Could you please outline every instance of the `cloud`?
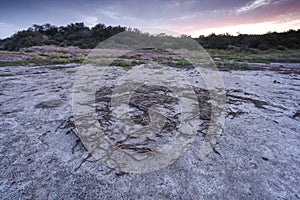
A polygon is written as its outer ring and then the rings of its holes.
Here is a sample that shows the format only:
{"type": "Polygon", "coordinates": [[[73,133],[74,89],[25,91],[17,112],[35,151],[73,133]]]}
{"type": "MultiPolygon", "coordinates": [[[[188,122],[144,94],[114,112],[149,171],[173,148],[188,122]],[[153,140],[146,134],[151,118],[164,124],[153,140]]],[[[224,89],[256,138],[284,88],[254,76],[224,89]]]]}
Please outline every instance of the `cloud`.
{"type": "Polygon", "coordinates": [[[117,25],[140,28],[145,27],[153,27],[170,29],[187,34],[204,29],[232,26],[262,23],[275,21],[280,17],[282,24],[299,18],[300,4],[300,0],[204,0],[200,1],[194,0],[154,0],[150,1],[146,0],[116,0],[112,1],[106,0],[93,0],[89,1],[79,0],[68,0],[64,1],[52,0],[39,1],[35,0],[28,0],[29,4],[23,1],[10,0],[1,5],[0,10],[0,20],[8,24],[4,25],[0,25],[1,31],[1,37],[12,34],[21,27],[27,28],[33,24],[43,24],[48,22],[55,25],[65,25],[69,23],[82,22],[91,27],[98,23],[102,23],[113,26],[117,25]]]}
{"type": "Polygon", "coordinates": [[[119,12],[117,12],[115,8],[109,7],[111,8],[104,9],[100,11],[102,14],[109,18],[116,20],[120,19],[119,12]]]}
{"type": "Polygon", "coordinates": [[[94,26],[99,23],[98,17],[94,16],[86,16],[88,17],[84,17],[83,20],[84,24],[90,27],[94,26]]]}
{"type": "Polygon", "coordinates": [[[236,10],[238,14],[239,13],[248,12],[250,11],[269,4],[271,3],[271,0],[254,0],[253,2],[249,3],[244,6],[239,8],[239,9],[236,10]]]}

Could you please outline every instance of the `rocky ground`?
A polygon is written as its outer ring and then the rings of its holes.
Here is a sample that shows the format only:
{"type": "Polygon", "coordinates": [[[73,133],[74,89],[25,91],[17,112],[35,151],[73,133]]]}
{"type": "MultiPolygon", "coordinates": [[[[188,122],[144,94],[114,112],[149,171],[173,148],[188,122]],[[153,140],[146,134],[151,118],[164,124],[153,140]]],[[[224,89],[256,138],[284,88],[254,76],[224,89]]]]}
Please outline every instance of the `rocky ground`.
{"type": "MultiPolygon", "coordinates": [[[[0,136],[0,199],[7,199],[300,199],[299,185],[300,179],[300,84],[299,65],[294,64],[293,67],[283,64],[276,67],[269,65],[260,66],[255,65],[256,69],[247,71],[220,71],[224,82],[227,96],[225,129],[210,153],[204,157],[199,156],[199,142],[205,139],[205,122],[209,122],[210,107],[205,90],[196,81],[193,86],[200,104],[201,115],[199,119],[204,123],[190,148],[174,163],[162,169],[147,173],[127,173],[113,169],[91,157],[76,134],[72,109],[72,90],[79,64],[68,64],[64,65],[34,66],[8,66],[0,67],[0,125],[1,129],[0,136]]],[[[176,133],[177,124],[171,121],[177,117],[173,107],[177,101],[176,97],[168,95],[167,89],[162,87],[143,87],[134,94],[130,102],[133,122],[143,125],[149,123],[149,111],[144,107],[150,107],[153,103],[166,104],[166,108],[172,117],[162,131],[163,135],[151,138],[150,142],[132,146],[132,142],[126,143],[121,139],[112,135],[112,139],[125,150],[143,152],[163,144],[176,133]],[[138,94],[147,95],[140,100],[138,94]],[[159,93],[162,98],[156,98],[159,93]]],[[[99,87],[96,96],[98,117],[103,126],[111,121],[108,106],[110,87],[99,87]]],[[[170,65],[187,75],[194,74],[192,67],[185,62],[170,65]]],[[[111,77],[128,69],[118,65],[119,61],[111,66],[111,77]]],[[[132,65],[142,65],[141,61],[132,65]]]]}

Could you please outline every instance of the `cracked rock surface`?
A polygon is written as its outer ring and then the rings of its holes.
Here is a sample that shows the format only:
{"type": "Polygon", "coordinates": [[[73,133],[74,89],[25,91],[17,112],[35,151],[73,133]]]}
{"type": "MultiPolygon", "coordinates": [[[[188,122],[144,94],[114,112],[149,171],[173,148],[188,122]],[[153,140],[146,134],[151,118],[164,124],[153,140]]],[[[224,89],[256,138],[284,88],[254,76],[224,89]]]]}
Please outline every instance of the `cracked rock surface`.
{"type": "MultiPolygon", "coordinates": [[[[193,144],[177,161],[165,168],[153,172],[142,174],[125,173],[110,168],[91,157],[77,137],[72,114],[72,89],[76,74],[69,71],[75,71],[80,67],[74,63],[62,66],[32,66],[0,67],[0,89],[0,199],[299,199],[300,163],[300,74],[294,70],[287,73],[280,71],[265,70],[220,72],[225,83],[227,96],[227,114],[224,132],[219,138],[214,150],[203,158],[198,156],[199,144],[205,137],[205,128],[197,134],[193,144]]],[[[147,124],[149,120],[148,110],[140,105],[149,106],[148,102],[144,101],[136,95],[131,98],[132,118],[138,123],[147,124]]],[[[109,87],[100,89],[97,95],[99,120],[106,124],[105,114],[109,116],[105,98],[110,92],[109,87]]],[[[162,92],[164,88],[156,87],[155,91],[168,99],[166,106],[171,115],[176,115],[171,105],[176,103],[176,99],[162,92]]],[[[203,102],[206,96],[204,90],[198,89],[195,82],[195,89],[203,102]]],[[[210,110],[206,109],[199,118],[209,123],[207,114],[210,110]]],[[[137,91],[136,94],[150,90],[150,88],[144,87],[137,91]]],[[[168,123],[171,131],[176,129],[176,124],[168,123]]],[[[160,102],[155,96],[148,92],[148,97],[160,102]]],[[[162,138],[157,138],[159,144],[165,142],[162,138]]],[[[184,73],[192,73],[192,69],[187,69],[184,73]]]]}

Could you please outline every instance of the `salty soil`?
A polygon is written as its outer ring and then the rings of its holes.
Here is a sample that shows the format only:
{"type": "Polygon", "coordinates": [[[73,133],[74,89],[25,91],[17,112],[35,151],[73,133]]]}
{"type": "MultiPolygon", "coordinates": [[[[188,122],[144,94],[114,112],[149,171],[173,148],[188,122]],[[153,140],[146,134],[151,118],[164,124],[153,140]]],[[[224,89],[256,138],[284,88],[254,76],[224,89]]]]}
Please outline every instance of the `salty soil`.
{"type": "MultiPolygon", "coordinates": [[[[76,135],[76,131],[72,115],[72,90],[79,64],[69,64],[65,65],[35,66],[9,66],[0,68],[0,129],[0,199],[153,199],[300,199],[299,185],[300,179],[300,81],[299,68],[261,69],[246,71],[224,71],[220,72],[225,84],[227,99],[227,115],[224,130],[212,152],[204,157],[199,156],[199,143],[205,139],[205,122],[209,124],[210,105],[205,91],[196,81],[193,85],[200,103],[201,116],[198,118],[204,122],[191,147],[176,161],[166,168],[143,174],[125,173],[108,167],[101,162],[93,159],[88,153],[76,135]]],[[[154,103],[164,104],[172,119],[176,119],[176,107],[177,99],[168,93],[165,87],[144,87],[139,89],[132,97],[130,102],[132,119],[138,124],[144,125],[149,123],[149,114],[147,108],[154,103]],[[139,98],[141,94],[146,96],[139,98]]],[[[113,138],[126,150],[144,152],[158,145],[164,145],[176,130],[177,124],[170,120],[162,131],[163,135],[151,138],[148,144],[133,147],[123,142],[117,137],[113,138]]],[[[96,97],[98,118],[104,127],[110,121],[109,102],[110,87],[99,87],[96,97]]],[[[183,74],[196,76],[192,68],[176,65],[183,74]]],[[[112,66],[112,76],[127,70],[126,68],[112,66]]]]}

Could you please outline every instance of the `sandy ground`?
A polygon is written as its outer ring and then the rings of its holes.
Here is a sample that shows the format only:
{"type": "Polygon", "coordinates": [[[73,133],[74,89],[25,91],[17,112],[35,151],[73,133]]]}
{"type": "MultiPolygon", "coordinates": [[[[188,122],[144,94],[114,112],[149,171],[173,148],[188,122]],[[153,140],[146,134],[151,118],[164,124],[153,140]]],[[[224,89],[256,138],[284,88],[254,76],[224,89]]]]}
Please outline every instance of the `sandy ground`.
{"type": "Polygon", "coordinates": [[[33,67],[23,66],[1,67],[0,72],[0,153],[0,199],[299,199],[300,165],[300,77],[298,69],[288,70],[261,70],[221,72],[227,90],[227,114],[224,132],[219,138],[214,151],[202,158],[197,153],[198,144],[197,137],[201,139],[201,135],[197,136],[191,148],[172,164],[165,168],[152,172],[140,174],[125,173],[109,168],[101,162],[89,159],[87,152],[72,130],[72,91],[78,65],[71,64],[62,66],[37,66],[33,67]]]}

